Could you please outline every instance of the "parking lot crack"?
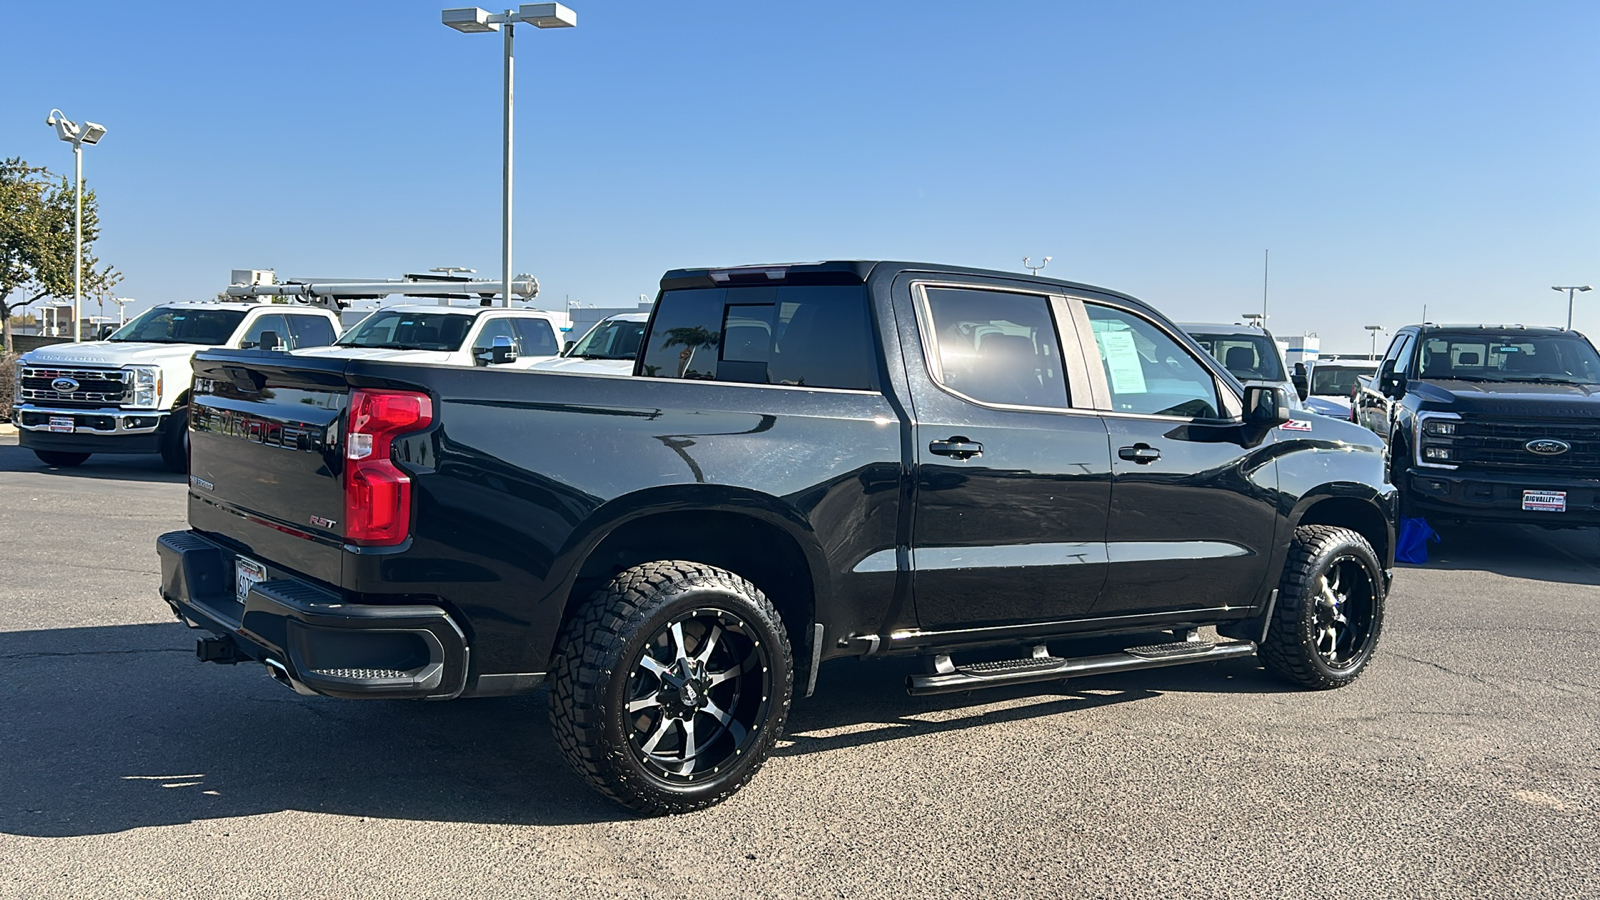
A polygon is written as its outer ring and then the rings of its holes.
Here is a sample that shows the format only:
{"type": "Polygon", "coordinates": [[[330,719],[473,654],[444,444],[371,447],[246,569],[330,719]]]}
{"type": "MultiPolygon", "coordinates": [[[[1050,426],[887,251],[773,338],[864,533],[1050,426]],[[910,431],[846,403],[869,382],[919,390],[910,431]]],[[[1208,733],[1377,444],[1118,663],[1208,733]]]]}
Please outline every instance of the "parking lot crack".
{"type": "Polygon", "coordinates": [[[1464,678],[1489,687],[1497,687],[1494,683],[1480,676],[1452,669],[1434,661],[1392,652],[1393,656],[1416,663],[1428,666],[1449,674],[1464,678]]]}
{"type": "Polygon", "coordinates": [[[89,656],[107,656],[154,653],[192,653],[192,650],[184,648],[143,648],[135,649],[80,651],[42,651],[28,652],[0,655],[0,660],[14,660],[44,658],[89,656]]]}

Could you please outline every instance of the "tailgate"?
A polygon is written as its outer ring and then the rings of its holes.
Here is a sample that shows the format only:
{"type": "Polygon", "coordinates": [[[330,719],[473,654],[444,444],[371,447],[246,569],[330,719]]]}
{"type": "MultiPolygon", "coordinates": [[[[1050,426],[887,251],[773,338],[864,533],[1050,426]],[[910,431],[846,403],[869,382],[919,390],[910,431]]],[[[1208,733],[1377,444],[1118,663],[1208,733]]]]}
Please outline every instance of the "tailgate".
{"type": "Polygon", "coordinates": [[[344,359],[290,357],[280,352],[219,350],[199,352],[194,359],[195,378],[190,408],[191,436],[189,519],[192,527],[227,538],[246,554],[333,584],[340,583],[344,510],[342,426],[349,399],[344,359]]]}

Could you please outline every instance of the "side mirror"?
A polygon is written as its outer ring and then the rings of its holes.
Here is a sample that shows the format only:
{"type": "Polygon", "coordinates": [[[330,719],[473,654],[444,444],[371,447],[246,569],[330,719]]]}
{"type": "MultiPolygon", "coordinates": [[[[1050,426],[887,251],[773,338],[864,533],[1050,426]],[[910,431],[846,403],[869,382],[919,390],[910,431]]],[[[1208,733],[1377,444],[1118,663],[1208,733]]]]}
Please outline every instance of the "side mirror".
{"type": "Polygon", "coordinates": [[[275,351],[288,350],[276,331],[267,330],[260,333],[259,340],[255,342],[246,341],[241,343],[241,349],[258,349],[275,351]]]}
{"type": "Polygon", "coordinates": [[[578,343],[574,340],[566,340],[564,343],[561,353],[562,357],[568,355],[578,343]]]}
{"type": "Polygon", "coordinates": [[[1394,371],[1394,361],[1386,361],[1380,369],[1376,380],[1379,392],[1390,399],[1397,400],[1404,396],[1406,392],[1406,380],[1404,376],[1394,371]]]}
{"type": "Polygon", "coordinates": [[[510,337],[501,335],[493,338],[490,347],[484,348],[474,348],[474,362],[480,365],[497,365],[515,362],[518,358],[518,354],[510,337]]]}
{"type": "Polygon", "coordinates": [[[1245,387],[1244,402],[1244,418],[1246,425],[1266,431],[1290,421],[1291,417],[1290,401],[1287,392],[1281,387],[1270,385],[1249,385],[1245,387]]]}

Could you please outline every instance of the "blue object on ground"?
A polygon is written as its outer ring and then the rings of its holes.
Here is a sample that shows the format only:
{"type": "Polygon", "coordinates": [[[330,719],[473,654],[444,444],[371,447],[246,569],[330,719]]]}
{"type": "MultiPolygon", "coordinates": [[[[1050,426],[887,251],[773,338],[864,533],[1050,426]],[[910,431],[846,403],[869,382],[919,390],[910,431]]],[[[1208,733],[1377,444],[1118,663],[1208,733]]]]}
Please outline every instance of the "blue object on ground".
{"type": "Polygon", "coordinates": [[[1441,540],[1440,535],[1421,517],[1401,518],[1395,556],[1396,561],[1413,564],[1425,564],[1428,560],[1428,543],[1441,540]]]}

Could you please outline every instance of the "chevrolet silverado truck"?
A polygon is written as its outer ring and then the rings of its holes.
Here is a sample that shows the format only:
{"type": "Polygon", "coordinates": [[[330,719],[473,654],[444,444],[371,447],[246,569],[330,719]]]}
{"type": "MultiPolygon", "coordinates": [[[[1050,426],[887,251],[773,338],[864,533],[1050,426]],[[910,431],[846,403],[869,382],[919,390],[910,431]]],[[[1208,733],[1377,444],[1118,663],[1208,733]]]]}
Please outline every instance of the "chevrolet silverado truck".
{"type": "Polygon", "coordinates": [[[1391,480],[1398,488],[1404,513],[1462,522],[1510,522],[1555,527],[1600,525],[1600,355],[1582,333],[1547,327],[1424,324],[1399,329],[1369,386],[1358,392],[1356,414],[1360,422],[1390,440],[1391,480]]]}
{"type": "Polygon", "coordinates": [[[199,349],[214,346],[242,348],[259,346],[265,336],[274,347],[286,349],[327,345],[339,334],[339,319],[328,310],[286,304],[188,302],[163,304],[141,314],[102,341],[50,345],[25,354],[17,360],[12,421],[19,428],[20,442],[49,467],[79,466],[94,453],[159,453],[170,471],[187,471],[187,417],[190,394],[190,357],[199,349]]]}
{"type": "Polygon", "coordinates": [[[495,307],[455,307],[444,305],[402,305],[378,308],[355,325],[331,345],[300,351],[296,355],[403,361],[459,366],[496,365],[527,368],[538,362],[557,359],[560,351],[555,324],[549,313],[531,309],[495,307]]]}
{"type": "Polygon", "coordinates": [[[925,663],[906,689],[928,695],[1257,655],[1270,671],[1312,690],[1347,685],[1365,669],[1378,643],[1392,568],[1394,501],[1380,439],[1352,423],[1291,414],[1282,387],[1240,383],[1156,310],[1124,294],[1064,281],[945,266],[879,261],[668,271],[630,377],[212,350],[196,356],[188,529],[160,537],[161,594],[183,621],[211,633],[197,642],[201,660],[255,664],[293,691],[347,698],[453,698],[517,694],[548,685],[550,721],[563,755],[591,786],[650,815],[695,810],[723,800],[751,779],[778,739],[796,694],[811,695],[820,665],[839,658],[909,656],[925,663]]]}

